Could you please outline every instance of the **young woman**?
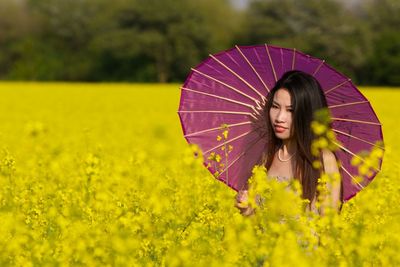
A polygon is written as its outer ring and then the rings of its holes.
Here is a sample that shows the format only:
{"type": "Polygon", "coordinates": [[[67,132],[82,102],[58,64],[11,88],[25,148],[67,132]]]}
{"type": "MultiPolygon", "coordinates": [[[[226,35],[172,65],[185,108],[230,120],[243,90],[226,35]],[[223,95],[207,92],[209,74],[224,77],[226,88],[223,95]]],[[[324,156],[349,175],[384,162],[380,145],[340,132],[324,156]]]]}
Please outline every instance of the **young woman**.
{"type": "MultiPolygon", "coordinates": [[[[316,204],[318,179],[320,176],[320,171],[312,167],[312,163],[316,160],[320,160],[322,164],[324,173],[333,174],[339,172],[335,155],[330,150],[323,150],[319,158],[311,154],[311,145],[314,139],[314,135],[311,128],[311,124],[315,112],[320,109],[327,108],[326,100],[321,87],[317,80],[312,76],[306,73],[299,71],[289,71],[282,76],[268,95],[268,100],[265,109],[269,135],[267,141],[268,147],[265,153],[263,163],[267,167],[269,177],[274,177],[279,180],[283,180],[298,179],[302,187],[303,197],[311,202],[308,208],[317,213],[323,214],[323,208],[317,211],[316,204]]],[[[325,205],[331,205],[334,209],[339,210],[341,203],[341,181],[331,184],[326,185],[333,201],[325,205]]],[[[237,200],[237,204],[241,203],[247,200],[247,190],[238,191],[237,200]]],[[[237,206],[245,216],[253,212],[250,207],[242,208],[237,206]]]]}

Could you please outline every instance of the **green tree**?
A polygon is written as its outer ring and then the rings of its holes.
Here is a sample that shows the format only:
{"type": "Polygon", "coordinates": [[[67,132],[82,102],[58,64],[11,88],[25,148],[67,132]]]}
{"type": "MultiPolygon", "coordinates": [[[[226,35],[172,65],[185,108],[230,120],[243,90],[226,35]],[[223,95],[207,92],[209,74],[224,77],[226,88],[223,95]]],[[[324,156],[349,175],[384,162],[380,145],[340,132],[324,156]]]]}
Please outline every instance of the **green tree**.
{"type": "Polygon", "coordinates": [[[89,49],[89,43],[96,33],[96,25],[94,25],[96,18],[106,6],[106,1],[102,0],[72,0],[68,1],[54,0],[28,0],[30,20],[34,22],[36,27],[35,31],[31,33],[30,37],[20,42],[17,47],[19,56],[8,75],[11,79],[54,80],[86,80],[91,71],[91,65],[94,60],[89,49]]]}
{"type": "Polygon", "coordinates": [[[396,0],[372,0],[367,3],[364,8],[364,21],[369,26],[372,33],[372,52],[368,55],[368,59],[361,74],[369,84],[400,86],[400,74],[398,70],[400,69],[400,37],[399,33],[400,21],[400,2],[396,0]]]}
{"type": "Polygon", "coordinates": [[[111,79],[155,80],[162,82],[182,80],[188,72],[190,67],[197,63],[211,51],[221,49],[231,43],[231,33],[235,23],[233,11],[227,1],[214,2],[210,0],[195,1],[191,0],[141,0],[123,1],[115,1],[115,12],[110,14],[110,17],[104,17],[107,25],[94,39],[92,45],[99,58],[96,74],[101,75],[111,72],[111,79]],[[117,62],[123,63],[118,66],[117,62]]]}
{"type": "Polygon", "coordinates": [[[294,47],[306,53],[324,59],[329,63],[347,75],[355,79],[357,70],[362,67],[366,60],[363,55],[368,51],[368,33],[361,23],[361,20],[339,2],[334,0],[321,1],[317,0],[272,0],[268,1],[254,0],[250,4],[247,13],[247,22],[240,37],[243,43],[265,43],[278,45],[290,48],[294,47]]]}
{"type": "Polygon", "coordinates": [[[4,77],[13,67],[15,62],[19,57],[19,53],[18,48],[19,44],[25,40],[33,30],[34,26],[30,19],[28,8],[24,1],[13,1],[5,0],[0,2],[0,72],[0,77],[4,77]]]}

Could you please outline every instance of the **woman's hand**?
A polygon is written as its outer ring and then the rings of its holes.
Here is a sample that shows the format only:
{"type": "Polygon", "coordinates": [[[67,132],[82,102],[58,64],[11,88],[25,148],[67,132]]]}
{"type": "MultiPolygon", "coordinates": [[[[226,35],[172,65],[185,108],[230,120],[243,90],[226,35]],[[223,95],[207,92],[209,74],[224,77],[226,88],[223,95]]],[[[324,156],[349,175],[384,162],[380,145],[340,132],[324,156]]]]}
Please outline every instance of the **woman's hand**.
{"type": "Polygon", "coordinates": [[[254,214],[254,210],[249,206],[244,204],[247,202],[248,198],[248,191],[246,190],[239,190],[236,196],[236,200],[235,207],[237,207],[240,211],[241,214],[245,216],[249,216],[253,214],[254,214]]]}

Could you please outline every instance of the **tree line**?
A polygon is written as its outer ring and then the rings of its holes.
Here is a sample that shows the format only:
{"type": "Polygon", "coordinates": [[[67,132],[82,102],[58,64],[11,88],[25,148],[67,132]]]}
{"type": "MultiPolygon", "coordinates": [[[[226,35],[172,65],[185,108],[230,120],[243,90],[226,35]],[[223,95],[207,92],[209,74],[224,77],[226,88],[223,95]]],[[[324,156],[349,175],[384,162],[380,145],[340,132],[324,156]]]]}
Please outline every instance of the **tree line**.
{"type": "Polygon", "coordinates": [[[398,31],[400,24],[400,0],[375,0],[355,1],[331,0],[250,0],[245,8],[238,9],[228,0],[19,0],[1,0],[0,5],[0,79],[7,80],[116,81],[149,82],[182,82],[191,69],[210,54],[225,50],[235,45],[269,44],[297,49],[311,55],[322,58],[358,83],[368,85],[400,85],[400,35],[398,31]]]}

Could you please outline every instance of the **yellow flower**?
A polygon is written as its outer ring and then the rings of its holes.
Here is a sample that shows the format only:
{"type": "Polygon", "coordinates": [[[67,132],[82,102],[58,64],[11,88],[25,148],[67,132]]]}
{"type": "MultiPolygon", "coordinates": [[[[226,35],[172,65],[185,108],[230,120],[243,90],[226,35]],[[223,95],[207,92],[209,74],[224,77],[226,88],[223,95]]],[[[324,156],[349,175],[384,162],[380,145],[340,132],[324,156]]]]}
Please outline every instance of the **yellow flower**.
{"type": "Polygon", "coordinates": [[[222,134],[223,134],[225,141],[228,137],[228,130],[224,130],[222,134]]]}

